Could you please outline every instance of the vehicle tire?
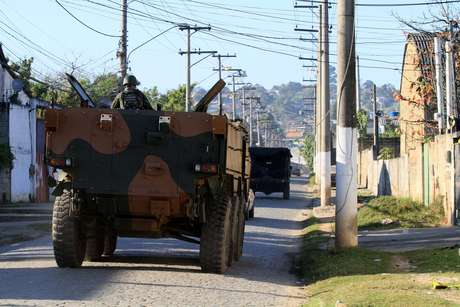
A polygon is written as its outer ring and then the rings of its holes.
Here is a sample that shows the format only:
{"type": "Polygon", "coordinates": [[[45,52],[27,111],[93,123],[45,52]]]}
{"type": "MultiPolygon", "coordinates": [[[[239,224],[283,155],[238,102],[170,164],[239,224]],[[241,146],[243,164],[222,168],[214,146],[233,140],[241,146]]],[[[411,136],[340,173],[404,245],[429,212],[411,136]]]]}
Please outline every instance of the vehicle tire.
{"type": "Polygon", "coordinates": [[[229,256],[231,251],[232,233],[231,223],[232,203],[231,199],[225,191],[218,191],[212,199],[207,203],[206,210],[206,222],[203,226],[200,241],[200,259],[201,267],[203,272],[222,274],[228,269],[229,256]]]}
{"type": "Polygon", "coordinates": [[[238,219],[239,209],[239,201],[237,197],[233,197],[232,199],[231,220],[231,244],[228,261],[228,266],[230,267],[235,259],[235,254],[238,247],[238,241],[239,223],[238,219]]]}
{"type": "Polygon", "coordinates": [[[116,249],[117,243],[117,239],[118,237],[116,231],[111,227],[106,227],[104,243],[104,248],[103,255],[106,256],[112,256],[114,253],[116,249]]]}
{"type": "Polygon", "coordinates": [[[283,195],[283,199],[285,200],[289,200],[290,198],[290,186],[291,185],[287,184],[284,189],[283,195]]]}
{"type": "Polygon", "coordinates": [[[249,219],[254,219],[255,215],[255,207],[251,208],[253,209],[250,209],[248,213],[249,219]]]}
{"type": "Polygon", "coordinates": [[[52,237],[54,253],[56,262],[59,267],[69,267],[73,268],[80,267],[84,259],[86,246],[86,242],[84,233],[82,230],[81,220],[79,216],[70,211],[73,205],[72,191],[69,189],[63,189],[62,194],[56,197],[53,208],[52,227],[52,237]]]}
{"type": "Polygon", "coordinates": [[[237,242],[233,249],[234,251],[233,255],[235,261],[239,261],[243,253],[244,236],[245,228],[245,211],[243,199],[241,196],[238,200],[239,205],[238,212],[238,229],[237,242]]]}
{"type": "Polygon", "coordinates": [[[105,230],[102,222],[98,218],[94,218],[87,227],[86,250],[85,260],[90,261],[99,261],[104,251],[105,230]]]}

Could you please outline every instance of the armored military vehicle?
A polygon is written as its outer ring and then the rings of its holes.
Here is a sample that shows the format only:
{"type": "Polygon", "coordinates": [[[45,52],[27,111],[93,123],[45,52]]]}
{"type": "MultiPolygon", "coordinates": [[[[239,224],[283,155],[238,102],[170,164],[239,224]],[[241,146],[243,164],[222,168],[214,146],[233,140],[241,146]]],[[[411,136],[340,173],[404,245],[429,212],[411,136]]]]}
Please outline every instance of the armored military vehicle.
{"type": "MultiPolygon", "coordinates": [[[[230,121],[227,117],[206,114],[207,105],[226,84],[221,79],[196,107],[194,112],[174,112],[80,108],[47,111],[45,117],[47,136],[46,158],[49,166],[62,170],[61,180],[56,183],[52,235],[55,259],[59,267],[79,267],[84,260],[101,261],[115,252],[118,237],[140,237],[151,238],[172,237],[200,244],[200,260],[202,271],[221,274],[242,255],[245,219],[249,189],[250,161],[247,140],[247,132],[240,122],[230,121]]],[[[94,103],[88,97],[82,105],[90,106],[94,103]]]]}
{"type": "MultiPolygon", "coordinates": [[[[251,147],[250,152],[252,166],[250,187],[255,192],[261,192],[268,194],[279,192],[283,192],[283,198],[287,200],[290,198],[290,187],[291,165],[290,160],[292,156],[290,150],[287,148],[275,148],[251,147]]],[[[254,214],[254,210],[250,214],[251,218],[254,214]]]]}

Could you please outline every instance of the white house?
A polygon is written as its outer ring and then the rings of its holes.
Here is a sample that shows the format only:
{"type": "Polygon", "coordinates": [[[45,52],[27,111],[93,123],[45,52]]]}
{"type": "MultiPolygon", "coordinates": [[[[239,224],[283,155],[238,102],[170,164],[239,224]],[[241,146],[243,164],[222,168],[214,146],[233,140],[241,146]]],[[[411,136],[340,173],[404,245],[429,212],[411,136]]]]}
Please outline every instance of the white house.
{"type": "Polygon", "coordinates": [[[1,95],[0,104],[0,143],[9,145],[11,151],[15,158],[11,170],[0,169],[0,202],[14,202],[47,201],[48,196],[46,182],[42,177],[46,171],[44,164],[44,155],[40,154],[39,160],[36,153],[38,148],[44,152],[44,135],[43,131],[37,131],[37,127],[43,130],[40,119],[37,120],[37,109],[43,107],[43,102],[37,99],[32,98],[20,88],[20,82],[15,79],[16,75],[8,65],[7,61],[0,44],[0,62],[1,66],[0,75],[0,91],[1,95]],[[40,136],[39,145],[37,148],[37,135],[40,136]]]}

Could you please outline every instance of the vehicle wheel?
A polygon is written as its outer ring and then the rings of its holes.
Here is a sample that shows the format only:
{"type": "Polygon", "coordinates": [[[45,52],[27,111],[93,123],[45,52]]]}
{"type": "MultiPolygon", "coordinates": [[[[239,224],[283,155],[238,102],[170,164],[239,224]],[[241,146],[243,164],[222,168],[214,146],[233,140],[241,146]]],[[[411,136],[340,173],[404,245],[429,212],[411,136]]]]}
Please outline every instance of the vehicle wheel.
{"type": "Polygon", "coordinates": [[[239,201],[237,197],[233,197],[232,199],[231,220],[231,229],[232,227],[231,234],[231,243],[228,261],[228,263],[227,263],[229,267],[232,265],[234,258],[236,261],[235,256],[236,250],[238,247],[238,241],[239,223],[238,219],[239,209],[239,201]]]}
{"type": "Polygon", "coordinates": [[[105,235],[104,226],[100,220],[95,217],[90,223],[87,228],[86,251],[85,260],[90,261],[96,261],[100,260],[102,255],[104,251],[104,245],[105,235]]]}
{"type": "Polygon", "coordinates": [[[103,255],[106,256],[112,256],[114,253],[116,249],[117,243],[117,239],[118,237],[116,231],[111,227],[106,227],[104,243],[104,248],[103,255]]]}
{"type": "Polygon", "coordinates": [[[235,246],[234,247],[234,260],[237,261],[240,259],[243,253],[244,236],[245,228],[245,211],[243,199],[241,196],[238,200],[239,207],[238,212],[238,231],[237,242],[235,246]]]}
{"type": "Polygon", "coordinates": [[[231,199],[225,191],[218,191],[215,195],[211,202],[206,205],[206,223],[203,225],[200,242],[200,260],[202,271],[210,273],[215,273],[222,274],[228,269],[229,255],[231,250],[232,232],[231,222],[232,204],[231,199]]]}
{"type": "Polygon", "coordinates": [[[285,200],[289,200],[290,198],[290,186],[288,183],[284,189],[283,195],[283,199],[285,200]]]}
{"type": "Polygon", "coordinates": [[[86,243],[85,236],[82,230],[80,217],[71,211],[73,203],[72,191],[69,189],[63,189],[62,194],[56,197],[53,208],[52,227],[52,237],[54,253],[56,262],[59,267],[71,267],[73,268],[80,267],[83,261],[85,255],[86,243]]]}
{"type": "Polygon", "coordinates": [[[248,216],[249,214],[249,219],[253,219],[255,216],[255,208],[253,207],[250,211],[249,209],[248,216]]]}

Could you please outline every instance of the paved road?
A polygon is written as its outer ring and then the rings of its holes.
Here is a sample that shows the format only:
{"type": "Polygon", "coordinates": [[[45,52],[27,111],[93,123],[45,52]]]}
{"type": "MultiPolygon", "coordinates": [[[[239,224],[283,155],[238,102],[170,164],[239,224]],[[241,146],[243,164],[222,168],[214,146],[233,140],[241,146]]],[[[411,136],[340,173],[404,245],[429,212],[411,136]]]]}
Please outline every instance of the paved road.
{"type": "Polygon", "coordinates": [[[394,252],[400,252],[424,249],[432,249],[456,246],[460,245],[460,227],[443,227],[441,228],[409,229],[377,230],[379,231],[360,231],[359,236],[359,243],[360,247],[383,251],[394,252]]]}
{"type": "Polygon", "coordinates": [[[224,275],[205,274],[200,272],[198,260],[198,246],[171,239],[154,240],[134,239],[121,239],[116,256],[104,263],[85,263],[83,269],[56,269],[49,238],[45,238],[5,247],[0,249],[0,305],[43,306],[57,305],[62,306],[82,305],[95,306],[101,305],[112,306],[273,306],[298,306],[305,300],[301,290],[296,285],[296,276],[289,273],[292,267],[293,258],[298,246],[298,237],[302,215],[301,209],[305,208],[307,195],[303,193],[305,181],[297,179],[292,184],[292,200],[284,201],[277,195],[270,197],[257,196],[256,219],[249,222],[246,228],[243,258],[224,275]]]}

